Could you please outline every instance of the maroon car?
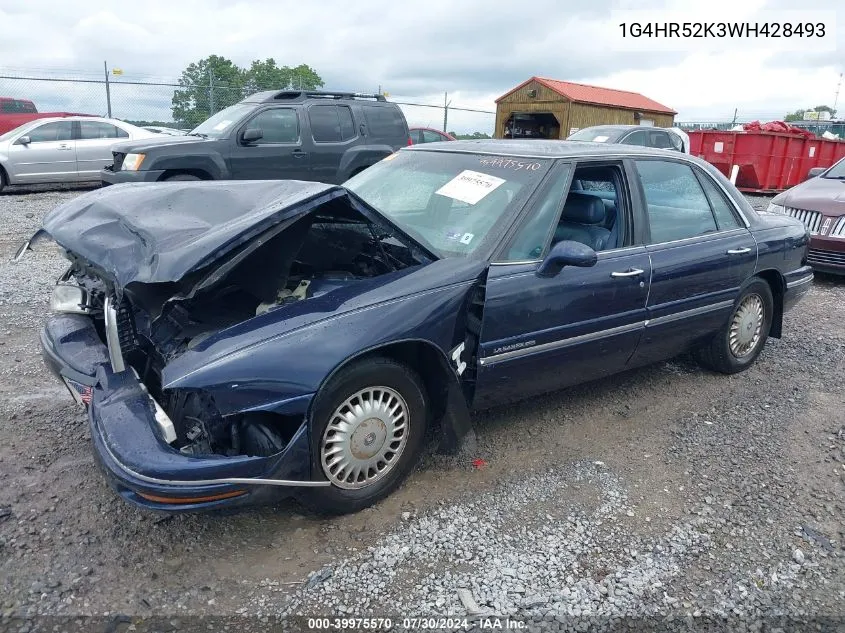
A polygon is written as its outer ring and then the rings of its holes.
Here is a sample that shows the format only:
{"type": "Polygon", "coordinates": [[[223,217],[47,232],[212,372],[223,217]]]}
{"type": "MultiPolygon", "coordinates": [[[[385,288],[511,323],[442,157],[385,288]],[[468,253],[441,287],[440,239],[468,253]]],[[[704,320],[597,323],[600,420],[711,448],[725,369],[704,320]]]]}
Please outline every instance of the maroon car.
{"type": "Polygon", "coordinates": [[[453,141],[456,140],[452,135],[433,128],[419,127],[412,127],[410,130],[410,137],[412,144],[416,145],[424,143],[435,142],[453,141]]]}
{"type": "Polygon", "coordinates": [[[845,158],[827,169],[818,168],[810,170],[810,179],[774,197],[766,210],[772,213],[785,214],[800,219],[808,229],[811,238],[807,262],[817,271],[845,275],[845,158]]]}

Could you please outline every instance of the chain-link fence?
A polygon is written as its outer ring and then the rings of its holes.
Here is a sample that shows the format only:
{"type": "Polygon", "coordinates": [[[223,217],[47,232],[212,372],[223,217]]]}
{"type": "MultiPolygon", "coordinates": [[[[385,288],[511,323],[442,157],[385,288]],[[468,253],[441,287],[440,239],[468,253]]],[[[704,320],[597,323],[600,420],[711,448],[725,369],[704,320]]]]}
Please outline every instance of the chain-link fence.
{"type": "MultiPolygon", "coordinates": [[[[252,83],[246,86],[232,86],[216,82],[212,76],[207,83],[190,85],[162,78],[134,78],[126,76],[107,76],[103,73],[76,73],[23,72],[0,68],[0,97],[31,100],[40,112],[67,112],[111,117],[130,122],[165,125],[185,129],[194,127],[213,114],[257,91],[279,89],[279,86],[263,86],[252,83]]],[[[451,104],[447,106],[434,104],[418,103],[415,99],[392,95],[387,99],[400,105],[411,127],[417,126],[471,133],[492,134],[495,120],[494,109],[469,108],[451,104]]]]}

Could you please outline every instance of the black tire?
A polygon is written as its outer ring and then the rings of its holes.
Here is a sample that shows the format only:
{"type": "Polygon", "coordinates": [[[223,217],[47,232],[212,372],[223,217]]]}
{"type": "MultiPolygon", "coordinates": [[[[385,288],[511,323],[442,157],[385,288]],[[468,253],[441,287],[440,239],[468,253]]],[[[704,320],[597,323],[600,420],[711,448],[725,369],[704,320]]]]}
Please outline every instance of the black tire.
{"type": "Polygon", "coordinates": [[[771,325],[774,311],[774,303],[772,294],[769,284],[757,277],[745,283],[739,293],[727,322],[713,337],[709,342],[696,351],[696,356],[700,364],[709,369],[726,374],[734,374],[745,370],[753,364],[765,345],[771,325]],[[749,349],[739,354],[732,351],[731,340],[731,333],[734,322],[738,317],[740,308],[748,300],[753,303],[753,297],[757,297],[761,301],[763,316],[759,336],[749,349]]]}
{"type": "Polygon", "coordinates": [[[187,174],[178,174],[167,177],[163,181],[198,181],[203,179],[195,175],[187,174]]]}
{"type": "Polygon", "coordinates": [[[0,193],[2,192],[7,184],[6,177],[4,169],[0,166],[0,193]]]}
{"type": "Polygon", "coordinates": [[[331,486],[303,489],[297,496],[303,504],[319,514],[336,515],[357,512],[388,496],[407,476],[418,460],[427,426],[427,397],[418,374],[408,367],[390,359],[379,357],[374,357],[359,361],[343,369],[321,389],[314,404],[313,413],[312,456],[316,476],[330,481],[321,458],[321,449],[327,429],[336,410],[349,398],[360,391],[372,387],[387,387],[400,395],[407,409],[406,441],[403,448],[390,468],[374,482],[357,489],[344,489],[333,482],[331,486]]]}

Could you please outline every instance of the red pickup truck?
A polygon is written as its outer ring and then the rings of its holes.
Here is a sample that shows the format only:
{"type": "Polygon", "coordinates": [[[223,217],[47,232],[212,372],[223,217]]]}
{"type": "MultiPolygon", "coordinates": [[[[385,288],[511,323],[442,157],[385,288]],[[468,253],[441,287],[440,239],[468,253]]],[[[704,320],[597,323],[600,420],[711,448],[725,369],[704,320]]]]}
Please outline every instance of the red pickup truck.
{"type": "Polygon", "coordinates": [[[80,116],[96,116],[87,114],[64,112],[39,112],[32,101],[24,99],[19,99],[8,97],[0,97],[0,134],[3,134],[28,122],[35,119],[49,117],[80,116]]]}

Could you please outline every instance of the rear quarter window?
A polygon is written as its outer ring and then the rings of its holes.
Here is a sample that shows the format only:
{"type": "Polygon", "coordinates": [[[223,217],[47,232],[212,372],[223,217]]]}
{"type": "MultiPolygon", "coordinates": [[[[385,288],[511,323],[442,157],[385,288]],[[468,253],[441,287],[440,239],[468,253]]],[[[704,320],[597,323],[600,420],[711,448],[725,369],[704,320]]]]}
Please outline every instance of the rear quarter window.
{"type": "Polygon", "coordinates": [[[398,143],[402,145],[407,144],[407,125],[404,116],[398,106],[378,106],[368,105],[362,107],[369,130],[369,136],[378,139],[383,139],[393,144],[398,143]]]}

